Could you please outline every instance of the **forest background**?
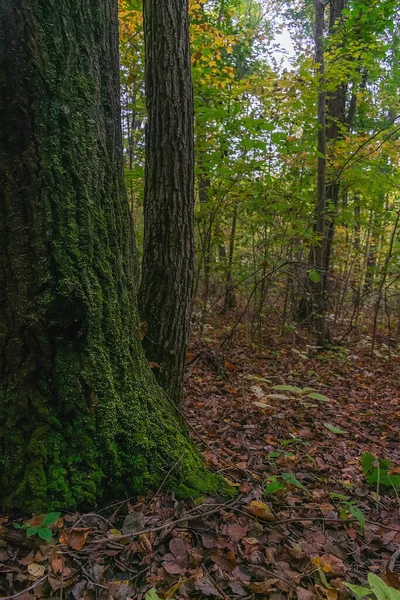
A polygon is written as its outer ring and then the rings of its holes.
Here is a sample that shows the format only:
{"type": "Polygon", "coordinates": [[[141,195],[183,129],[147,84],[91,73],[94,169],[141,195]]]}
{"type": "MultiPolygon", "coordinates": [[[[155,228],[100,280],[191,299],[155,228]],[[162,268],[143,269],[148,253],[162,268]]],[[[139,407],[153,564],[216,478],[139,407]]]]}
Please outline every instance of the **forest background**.
{"type": "MultiPolygon", "coordinates": [[[[399,204],[398,200],[399,64],[399,22],[395,1],[345,3],[333,0],[326,9],[323,27],[323,73],[315,57],[315,16],[312,2],[271,3],[252,0],[222,0],[214,2],[191,1],[191,46],[195,107],[196,201],[196,261],[194,321],[201,329],[210,310],[240,308],[241,314],[235,328],[244,326],[252,341],[262,345],[271,322],[278,324],[283,334],[296,342],[300,330],[313,322],[318,342],[359,340],[370,352],[390,355],[399,336],[399,204]],[[318,96],[325,97],[326,141],[326,206],[317,206],[317,162],[323,158],[317,139],[321,126],[317,113],[318,96]],[[377,331],[385,331],[384,346],[376,346],[377,331]],[[283,32],[290,51],[278,44],[283,32]],[[314,320],[323,313],[324,332],[314,320]],[[323,286],[323,302],[318,306],[318,287],[323,286]]],[[[145,122],[142,19],[141,2],[121,1],[121,69],[126,181],[136,225],[139,253],[142,244],[145,122]]]]}

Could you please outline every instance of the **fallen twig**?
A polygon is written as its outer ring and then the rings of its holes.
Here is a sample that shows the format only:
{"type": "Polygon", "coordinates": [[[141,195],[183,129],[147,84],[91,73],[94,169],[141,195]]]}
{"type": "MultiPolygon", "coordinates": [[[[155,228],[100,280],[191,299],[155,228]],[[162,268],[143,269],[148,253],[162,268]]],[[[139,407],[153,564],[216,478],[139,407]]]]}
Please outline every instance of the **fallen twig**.
{"type": "Polygon", "coordinates": [[[32,590],[42,583],[46,580],[48,576],[46,575],[40,579],[33,584],[29,587],[15,594],[0,598],[2,599],[0,600],[11,600],[23,594],[32,590]]]}

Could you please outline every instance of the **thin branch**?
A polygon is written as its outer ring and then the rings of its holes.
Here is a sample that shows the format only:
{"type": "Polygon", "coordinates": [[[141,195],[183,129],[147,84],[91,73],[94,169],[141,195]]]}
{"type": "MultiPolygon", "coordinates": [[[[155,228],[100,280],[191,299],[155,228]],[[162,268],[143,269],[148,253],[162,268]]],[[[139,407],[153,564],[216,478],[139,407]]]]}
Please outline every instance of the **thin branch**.
{"type": "Polygon", "coordinates": [[[40,579],[34,583],[34,584],[27,588],[15,594],[0,598],[2,599],[0,600],[12,600],[15,598],[19,597],[19,596],[28,592],[32,590],[38,586],[46,580],[47,580],[47,575],[46,575],[40,579]]]}

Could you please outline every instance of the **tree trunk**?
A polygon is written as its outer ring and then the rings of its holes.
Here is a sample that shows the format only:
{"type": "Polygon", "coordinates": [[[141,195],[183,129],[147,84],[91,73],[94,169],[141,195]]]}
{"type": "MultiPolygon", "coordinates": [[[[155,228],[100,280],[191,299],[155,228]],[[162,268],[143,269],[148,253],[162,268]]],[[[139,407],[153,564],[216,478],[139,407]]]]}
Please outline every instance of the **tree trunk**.
{"type": "Polygon", "coordinates": [[[188,0],[143,0],[145,47],[146,102],[148,111],[144,211],[145,224],[144,239],[144,254],[139,299],[140,316],[147,328],[143,341],[147,359],[159,366],[154,369],[159,382],[174,402],[179,402],[182,391],[186,348],[189,329],[194,269],[194,191],[193,97],[192,93],[188,22],[188,0]]]}
{"type": "Polygon", "coordinates": [[[227,311],[236,308],[236,297],[235,290],[233,284],[232,270],[233,266],[233,260],[234,250],[236,231],[237,220],[238,206],[236,202],[234,205],[233,212],[231,230],[229,241],[229,246],[228,261],[226,279],[225,289],[224,304],[224,310],[227,311]]]}
{"type": "Polygon", "coordinates": [[[0,509],[17,512],[44,511],[53,507],[84,508],[111,497],[130,495],[159,484],[175,462],[180,462],[167,482],[184,495],[215,488],[219,482],[205,470],[171,404],[166,399],[147,366],[140,343],[133,271],[133,242],[128,204],[123,181],[119,94],[117,0],[84,0],[68,3],[58,0],[1,0],[0,7],[0,509]]]}
{"type": "Polygon", "coordinates": [[[318,150],[317,179],[317,198],[314,231],[318,238],[311,248],[309,261],[310,269],[318,274],[318,278],[310,281],[310,285],[313,308],[313,317],[318,345],[325,346],[330,342],[329,332],[325,320],[325,285],[324,269],[325,263],[326,199],[326,115],[325,110],[326,94],[323,88],[324,66],[323,36],[324,24],[324,4],[322,0],[314,0],[315,12],[315,45],[316,49],[315,58],[321,78],[317,104],[318,120],[318,141],[317,146],[318,150]]]}

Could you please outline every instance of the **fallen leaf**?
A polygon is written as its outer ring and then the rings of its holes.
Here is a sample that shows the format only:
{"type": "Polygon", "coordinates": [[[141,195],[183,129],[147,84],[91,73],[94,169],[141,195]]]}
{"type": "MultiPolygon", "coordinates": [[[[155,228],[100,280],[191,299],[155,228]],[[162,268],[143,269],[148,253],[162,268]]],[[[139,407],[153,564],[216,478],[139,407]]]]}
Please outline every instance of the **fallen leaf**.
{"type": "Polygon", "coordinates": [[[252,501],[247,507],[247,511],[251,514],[259,518],[264,519],[271,522],[276,520],[276,519],[270,508],[264,503],[260,501],[252,501]]]}
{"type": "Polygon", "coordinates": [[[63,560],[59,558],[56,558],[51,561],[51,567],[54,573],[55,574],[60,573],[58,572],[62,571],[64,564],[63,560]]]}
{"type": "Polygon", "coordinates": [[[296,592],[298,600],[315,600],[317,597],[315,593],[307,589],[300,587],[296,588],[296,592]]]}
{"type": "Polygon", "coordinates": [[[27,566],[28,573],[34,577],[39,578],[43,576],[45,572],[45,566],[37,563],[32,563],[27,566]]]}
{"type": "Polygon", "coordinates": [[[341,559],[330,554],[325,554],[321,556],[314,557],[312,561],[314,565],[319,568],[325,573],[329,573],[336,576],[345,576],[347,572],[347,568],[341,559]]]}
{"type": "Polygon", "coordinates": [[[59,542],[62,544],[68,544],[72,549],[77,550],[82,549],[91,530],[88,528],[80,528],[76,529],[72,529],[69,533],[65,530],[62,531],[59,542]]]}
{"type": "Polygon", "coordinates": [[[266,394],[262,388],[258,385],[254,385],[250,387],[250,389],[254,395],[255,395],[260,399],[264,398],[266,395],[266,394]]]}
{"type": "Polygon", "coordinates": [[[243,539],[246,535],[248,531],[248,527],[241,527],[240,525],[236,524],[232,524],[227,526],[227,533],[232,541],[237,542],[238,542],[243,539]]]}
{"type": "Polygon", "coordinates": [[[198,590],[209,596],[220,598],[222,598],[221,594],[213,584],[209,578],[207,577],[203,577],[205,578],[197,579],[194,584],[194,587],[198,590]]]}
{"type": "Polygon", "coordinates": [[[233,560],[228,558],[220,553],[215,554],[211,556],[212,561],[215,563],[223,570],[230,573],[234,570],[236,566],[236,562],[233,560]]]}
{"type": "Polygon", "coordinates": [[[28,555],[19,560],[20,564],[26,566],[34,562],[34,551],[32,550],[28,555]]]}
{"type": "Polygon", "coordinates": [[[169,544],[169,548],[171,552],[179,563],[184,563],[188,560],[188,555],[187,548],[185,543],[182,539],[174,537],[176,538],[172,538],[169,544]]]}

